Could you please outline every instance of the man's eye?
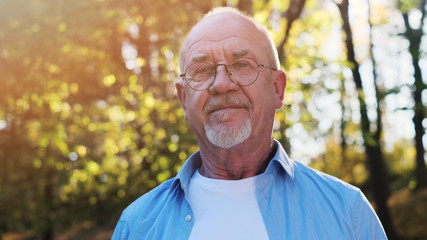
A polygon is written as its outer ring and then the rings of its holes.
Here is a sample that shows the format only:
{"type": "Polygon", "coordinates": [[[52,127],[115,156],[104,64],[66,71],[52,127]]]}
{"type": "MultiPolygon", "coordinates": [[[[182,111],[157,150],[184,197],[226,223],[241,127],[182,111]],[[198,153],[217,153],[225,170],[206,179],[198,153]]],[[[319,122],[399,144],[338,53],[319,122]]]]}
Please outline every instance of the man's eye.
{"type": "Polygon", "coordinates": [[[199,67],[196,72],[196,74],[199,74],[208,73],[212,71],[212,67],[210,66],[201,66],[203,67],[199,67]]]}
{"type": "Polygon", "coordinates": [[[251,67],[251,66],[248,62],[243,60],[238,60],[240,61],[236,61],[232,63],[230,67],[234,69],[238,69],[247,68],[251,67]]]}

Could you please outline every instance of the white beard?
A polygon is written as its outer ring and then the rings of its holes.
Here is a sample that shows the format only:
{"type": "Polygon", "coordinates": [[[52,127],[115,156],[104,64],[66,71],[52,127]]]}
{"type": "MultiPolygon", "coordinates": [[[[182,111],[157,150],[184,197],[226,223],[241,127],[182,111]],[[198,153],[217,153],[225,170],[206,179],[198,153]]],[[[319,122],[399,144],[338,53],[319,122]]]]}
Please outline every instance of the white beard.
{"type": "MultiPolygon", "coordinates": [[[[205,127],[206,136],[211,143],[221,148],[227,149],[241,143],[247,139],[250,135],[252,130],[251,125],[251,119],[249,116],[242,125],[238,127],[223,127],[219,129],[215,128],[215,126],[211,126],[209,123],[205,123],[204,127],[205,127]]],[[[222,117],[226,118],[229,116],[224,116],[222,117]]]]}

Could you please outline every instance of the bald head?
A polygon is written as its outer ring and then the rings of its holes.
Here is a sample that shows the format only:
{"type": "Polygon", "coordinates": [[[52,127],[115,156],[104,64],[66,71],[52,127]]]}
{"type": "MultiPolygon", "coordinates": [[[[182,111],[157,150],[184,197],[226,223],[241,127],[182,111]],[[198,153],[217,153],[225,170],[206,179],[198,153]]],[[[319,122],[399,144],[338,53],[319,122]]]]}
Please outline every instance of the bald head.
{"type": "Polygon", "coordinates": [[[218,42],[226,38],[235,37],[250,39],[257,45],[256,47],[263,49],[263,53],[267,58],[269,62],[268,64],[278,69],[280,68],[277,52],[274,43],[269,34],[267,29],[262,25],[235,9],[227,7],[216,8],[205,15],[201,21],[194,26],[183,42],[180,51],[180,66],[182,73],[189,61],[189,56],[197,44],[202,41],[218,42]]]}

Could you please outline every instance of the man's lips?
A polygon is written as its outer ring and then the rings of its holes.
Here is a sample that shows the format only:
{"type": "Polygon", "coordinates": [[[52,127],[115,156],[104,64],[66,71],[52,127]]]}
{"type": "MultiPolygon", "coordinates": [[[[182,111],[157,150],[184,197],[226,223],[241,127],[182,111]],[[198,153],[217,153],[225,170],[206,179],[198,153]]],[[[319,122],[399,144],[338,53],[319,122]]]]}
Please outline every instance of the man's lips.
{"type": "Polygon", "coordinates": [[[208,114],[221,111],[233,110],[238,109],[247,108],[246,106],[236,105],[226,105],[224,106],[218,106],[214,107],[208,111],[208,114]]]}
{"type": "Polygon", "coordinates": [[[251,104],[248,102],[244,100],[236,98],[230,97],[227,97],[223,98],[217,98],[210,100],[210,102],[205,106],[203,110],[206,115],[223,110],[243,109],[247,109],[249,111],[250,107],[251,109],[251,104]]]}

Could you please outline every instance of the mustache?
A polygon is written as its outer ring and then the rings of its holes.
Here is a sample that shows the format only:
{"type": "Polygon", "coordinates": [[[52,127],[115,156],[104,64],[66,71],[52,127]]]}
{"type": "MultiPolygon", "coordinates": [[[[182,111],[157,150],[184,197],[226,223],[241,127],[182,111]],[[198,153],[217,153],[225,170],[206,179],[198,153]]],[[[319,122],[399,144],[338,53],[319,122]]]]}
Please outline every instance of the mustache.
{"type": "Polygon", "coordinates": [[[208,113],[218,108],[221,108],[222,106],[233,105],[238,105],[247,108],[252,108],[252,104],[249,101],[233,97],[225,96],[227,97],[215,98],[211,100],[204,106],[203,111],[206,113],[208,113]]]}

